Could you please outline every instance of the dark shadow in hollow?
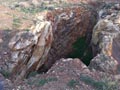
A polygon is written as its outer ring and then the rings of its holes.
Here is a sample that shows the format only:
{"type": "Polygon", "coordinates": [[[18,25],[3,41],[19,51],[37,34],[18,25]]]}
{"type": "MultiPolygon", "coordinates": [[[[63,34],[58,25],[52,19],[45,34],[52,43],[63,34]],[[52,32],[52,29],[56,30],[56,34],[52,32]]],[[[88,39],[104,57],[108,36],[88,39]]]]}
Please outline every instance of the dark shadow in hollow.
{"type": "Polygon", "coordinates": [[[78,59],[82,60],[82,62],[88,66],[89,65],[91,60],[93,57],[91,46],[90,45],[88,41],[87,43],[86,37],[80,37],[80,39],[79,37],[73,45],[73,51],[70,53],[69,53],[67,57],[70,58],[80,58],[78,59]]]}
{"type": "MultiPolygon", "coordinates": [[[[80,58],[78,59],[82,60],[82,62],[88,66],[89,65],[91,60],[93,57],[92,49],[90,44],[91,38],[89,37],[88,39],[85,35],[85,37],[81,37],[77,39],[75,43],[74,43],[72,48],[73,48],[72,52],[67,55],[66,58],[80,58]]],[[[42,73],[44,73],[48,71],[48,69],[44,68],[43,69],[44,65],[39,69],[41,70],[37,72],[41,74],[42,73]]]]}

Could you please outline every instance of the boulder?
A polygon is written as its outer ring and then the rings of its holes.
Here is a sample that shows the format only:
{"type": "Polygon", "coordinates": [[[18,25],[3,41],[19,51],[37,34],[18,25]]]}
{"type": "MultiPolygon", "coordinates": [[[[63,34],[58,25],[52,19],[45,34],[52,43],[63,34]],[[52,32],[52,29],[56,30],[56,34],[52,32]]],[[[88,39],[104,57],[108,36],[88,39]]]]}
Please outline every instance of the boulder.
{"type": "MultiPolygon", "coordinates": [[[[119,90],[120,88],[120,83],[119,79],[116,78],[120,76],[119,75],[115,76],[110,74],[98,71],[90,71],[88,67],[79,59],[75,58],[76,59],[68,58],[63,58],[59,60],[48,70],[48,72],[43,74],[39,74],[34,76],[29,77],[27,81],[25,82],[29,83],[31,89],[30,90],[34,89],[35,90],[39,90],[37,89],[44,90],[72,90],[104,90],[119,90]]],[[[23,90],[25,90],[24,88],[23,90]]]]}
{"type": "Polygon", "coordinates": [[[32,30],[34,31],[28,31],[30,32],[26,31],[20,32],[14,36],[11,40],[9,44],[10,49],[13,50],[12,56],[12,60],[13,62],[9,64],[9,68],[10,70],[8,71],[12,72],[13,75],[20,73],[21,78],[22,77],[31,71],[36,70],[38,70],[39,66],[40,68],[42,64],[44,64],[46,58],[49,50],[51,47],[51,45],[53,37],[52,29],[51,24],[50,22],[42,20],[44,19],[43,17],[39,17],[35,27],[32,27],[32,30]]]}
{"type": "Polygon", "coordinates": [[[93,9],[89,9],[86,4],[85,6],[75,6],[63,8],[55,10],[48,12],[43,12],[36,15],[35,19],[34,19],[36,23],[32,26],[30,31],[26,31],[20,32],[14,36],[11,40],[9,44],[9,46],[12,51],[12,57],[11,61],[13,61],[9,63],[9,69],[13,76],[15,75],[19,75],[21,77],[19,78],[25,77],[32,71],[36,70],[40,70],[41,67],[45,69],[49,69],[53,63],[63,57],[67,57],[65,56],[72,51],[72,45],[79,37],[88,36],[90,39],[90,36],[92,32],[93,27],[96,21],[96,13],[93,9]]]}
{"type": "Polygon", "coordinates": [[[120,21],[119,23],[120,17],[120,13],[119,8],[120,4],[109,4],[109,6],[108,8],[106,4],[106,7],[99,12],[99,19],[97,24],[95,25],[92,36],[92,43],[94,55],[96,55],[95,58],[93,58],[89,66],[91,67],[89,68],[94,68],[94,69],[110,73],[115,74],[117,74],[119,71],[119,61],[120,63],[119,56],[119,43],[120,27],[120,21]]]}
{"type": "MultiPolygon", "coordinates": [[[[34,19],[34,23],[30,29],[25,30],[25,29],[21,31],[11,32],[11,30],[4,30],[0,31],[0,40],[1,38],[0,47],[0,85],[0,89],[7,90],[120,90],[120,74],[119,46],[120,33],[119,29],[120,25],[120,18],[119,20],[120,12],[120,5],[111,3],[109,4],[105,4],[104,8],[99,11],[98,12],[99,16],[98,18],[95,10],[101,9],[96,8],[99,3],[92,2],[90,3],[95,7],[93,8],[87,4],[73,5],[65,7],[65,8],[61,7],[58,9],[54,9],[53,11],[49,11],[41,12],[36,15],[34,19]],[[70,58],[64,59],[73,49],[72,48],[73,43],[80,37],[86,37],[87,41],[92,39],[91,43],[93,51],[94,57],[88,67],[79,59],[75,58],[75,59],[70,58]],[[38,71],[43,71],[48,70],[46,73],[38,74],[37,70],[38,71]],[[96,19],[99,18],[98,22],[96,25],[96,19]],[[13,37],[11,40],[11,35],[13,37]],[[9,44],[9,49],[8,47],[9,44]]],[[[69,0],[71,2],[78,1],[80,0],[69,0]]],[[[47,0],[43,0],[48,2],[46,3],[51,3],[47,0]]],[[[59,2],[56,0],[50,0],[52,1],[59,2]]],[[[32,14],[28,15],[32,18],[32,14]]],[[[40,0],[33,0],[38,2],[40,0]]],[[[83,0],[81,1],[87,1],[83,0]]]]}
{"type": "Polygon", "coordinates": [[[97,19],[97,15],[96,11],[93,10],[95,9],[88,9],[88,8],[85,4],[85,7],[79,6],[74,6],[70,8],[60,9],[62,10],[56,10],[52,12],[52,13],[48,15],[50,18],[52,22],[53,20],[53,35],[54,39],[50,50],[48,54],[48,59],[44,65],[44,67],[42,68],[49,69],[55,61],[65,57],[73,50],[72,46],[73,44],[78,38],[83,37],[87,37],[87,39],[90,39],[92,34],[92,30],[97,20],[95,19],[97,19]]]}

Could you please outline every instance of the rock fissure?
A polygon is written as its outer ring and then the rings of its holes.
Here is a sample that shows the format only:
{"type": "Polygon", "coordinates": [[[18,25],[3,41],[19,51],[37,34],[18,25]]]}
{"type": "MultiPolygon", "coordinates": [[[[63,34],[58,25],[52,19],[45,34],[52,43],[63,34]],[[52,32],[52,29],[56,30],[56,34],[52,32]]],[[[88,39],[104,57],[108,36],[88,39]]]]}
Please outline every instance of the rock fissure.
{"type": "Polygon", "coordinates": [[[30,31],[26,31],[20,32],[14,36],[11,40],[9,44],[10,49],[11,48],[13,56],[12,55],[12,59],[14,63],[12,63],[13,67],[11,67],[11,63],[9,67],[9,68],[14,76],[19,74],[20,78],[26,77],[30,72],[34,71],[39,69],[40,71],[41,67],[45,70],[49,69],[55,61],[60,59],[61,58],[65,57],[71,52],[73,48],[72,47],[73,43],[80,37],[82,37],[87,36],[88,32],[89,34],[91,33],[92,35],[92,29],[95,24],[96,20],[96,12],[91,9],[91,10],[86,7],[79,6],[77,7],[66,8],[62,10],[56,10],[49,12],[45,12],[41,13],[36,16],[36,25],[32,26],[30,31]],[[94,21],[93,22],[91,18],[93,18],[94,21]],[[92,23],[91,24],[91,25],[88,24],[92,23]],[[34,49],[33,47],[34,45],[34,49]]]}
{"type": "Polygon", "coordinates": [[[119,49],[114,48],[117,47],[119,48],[119,36],[120,31],[119,30],[119,4],[114,3],[116,4],[110,4],[111,6],[101,9],[97,15],[96,11],[91,9],[85,5],[81,6],[76,6],[63,8],[50,11],[47,11],[39,13],[35,16],[36,23],[31,27],[30,31],[21,31],[16,34],[11,40],[9,44],[9,48],[10,48],[12,52],[11,56],[11,62],[8,63],[8,69],[12,76],[16,78],[16,80],[21,79],[28,76],[28,74],[34,71],[40,71],[38,72],[46,71],[51,68],[52,65],[58,60],[62,58],[70,57],[73,58],[79,58],[92,70],[98,70],[103,71],[109,73],[114,73],[114,74],[118,73],[119,58],[119,54],[116,52],[119,52],[119,49]]]}
{"type": "MultiPolygon", "coordinates": [[[[5,30],[1,29],[0,34],[0,46],[1,44],[0,51],[0,90],[46,90],[72,90],[70,89],[79,90],[120,90],[120,53],[119,55],[120,49],[119,41],[120,37],[120,5],[117,0],[104,0],[100,1],[96,0],[28,0],[24,2],[24,0],[15,5],[11,4],[10,7],[10,12],[7,12],[8,8],[4,8],[0,6],[1,11],[0,18],[0,27],[8,26],[10,30],[5,30]],[[85,2],[78,4],[71,4],[78,1],[85,2]],[[13,27],[12,27],[11,21],[13,18],[13,27]],[[3,23],[1,20],[6,19],[3,23]],[[25,23],[29,25],[21,25],[25,23]],[[11,20],[6,20],[11,17],[11,20]],[[16,32],[13,30],[17,28],[16,32]],[[66,2],[72,2],[70,4],[66,2]],[[1,18],[2,15],[5,18],[1,18]],[[9,22],[11,25],[9,26],[8,24],[9,22]],[[31,25],[31,28],[27,27],[31,25]],[[115,3],[108,3],[113,2],[115,3]],[[114,2],[117,1],[117,3],[114,2]]],[[[3,0],[4,2],[7,0],[3,0]]]]}

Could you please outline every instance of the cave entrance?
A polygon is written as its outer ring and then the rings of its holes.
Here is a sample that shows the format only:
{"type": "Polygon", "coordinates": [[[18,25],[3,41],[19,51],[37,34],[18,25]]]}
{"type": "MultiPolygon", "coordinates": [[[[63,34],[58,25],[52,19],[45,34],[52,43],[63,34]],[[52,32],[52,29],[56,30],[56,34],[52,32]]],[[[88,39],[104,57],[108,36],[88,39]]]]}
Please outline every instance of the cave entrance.
{"type": "MultiPolygon", "coordinates": [[[[92,48],[90,44],[91,38],[90,36],[88,40],[87,34],[86,36],[82,37],[80,37],[73,43],[72,48],[73,48],[72,52],[71,52],[65,57],[68,58],[79,58],[84,64],[88,66],[89,65],[91,60],[93,57],[92,48]]],[[[44,68],[44,64],[41,69],[39,69],[36,73],[36,71],[29,74],[31,75],[28,75],[27,79],[29,76],[35,76],[33,75],[45,73],[49,70],[48,68],[46,69],[44,68]]]]}
{"type": "MultiPolygon", "coordinates": [[[[66,54],[66,58],[79,58],[84,64],[88,66],[89,65],[91,60],[93,57],[92,48],[90,43],[91,39],[91,32],[89,37],[89,35],[83,36],[85,37],[80,37],[73,43],[72,48],[73,48],[71,52],[67,55],[66,54]]],[[[42,69],[41,67],[38,71],[38,73],[44,73],[48,71],[50,69],[46,68],[48,69],[44,68],[44,64],[42,67],[42,69]]]]}
{"type": "Polygon", "coordinates": [[[81,37],[77,39],[75,43],[74,43],[72,47],[73,47],[73,49],[71,53],[69,53],[67,57],[70,58],[79,58],[82,62],[88,66],[89,65],[91,60],[93,57],[92,51],[90,43],[90,41],[87,41],[86,37],[81,37]]]}

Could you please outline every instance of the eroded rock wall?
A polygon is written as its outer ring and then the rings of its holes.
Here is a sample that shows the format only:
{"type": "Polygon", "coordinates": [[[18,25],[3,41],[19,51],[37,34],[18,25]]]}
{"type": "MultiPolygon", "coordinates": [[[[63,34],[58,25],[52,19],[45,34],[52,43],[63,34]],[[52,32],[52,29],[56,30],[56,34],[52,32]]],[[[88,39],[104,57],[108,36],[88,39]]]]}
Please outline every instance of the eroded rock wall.
{"type": "Polygon", "coordinates": [[[93,69],[102,71],[114,74],[117,74],[119,71],[119,61],[120,63],[119,56],[119,43],[120,27],[120,4],[108,4],[109,6],[109,8],[106,4],[106,8],[105,6],[100,12],[99,10],[99,20],[95,27],[94,28],[92,38],[93,48],[93,52],[97,54],[98,55],[94,58],[93,59],[90,64],[90,68],[94,68],[93,69]]]}
{"type": "Polygon", "coordinates": [[[61,58],[66,56],[68,53],[72,51],[72,45],[77,39],[77,38],[88,35],[88,36],[91,35],[94,24],[95,26],[97,16],[96,12],[91,8],[88,8],[86,4],[85,6],[74,6],[63,8],[58,9],[50,12],[43,12],[37,15],[35,19],[36,20],[36,24],[31,27],[31,31],[26,31],[20,32],[14,36],[9,44],[10,49],[11,47],[12,53],[12,59],[9,65],[10,72],[12,73],[12,76],[14,76],[18,75],[20,77],[16,77],[19,79],[20,78],[26,77],[31,71],[38,70],[41,66],[42,68],[46,69],[50,68],[53,63],[61,58]],[[44,63],[44,66],[42,67],[42,66],[44,63]]]}
{"type": "Polygon", "coordinates": [[[45,67],[48,69],[55,61],[60,59],[60,58],[64,57],[69,54],[72,50],[72,46],[75,41],[80,37],[84,37],[85,36],[90,39],[92,34],[92,30],[97,20],[95,19],[97,19],[97,15],[95,11],[91,9],[87,9],[89,8],[85,6],[85,7],[78,6],[78,7],[67,8],[62,10],[56,10],[52,12],[54,22],[53,23],[53,34],[54,40],[52,44],[52,47],[48,55],[48,59],[46,63],[45,62],[45,67]]]}

